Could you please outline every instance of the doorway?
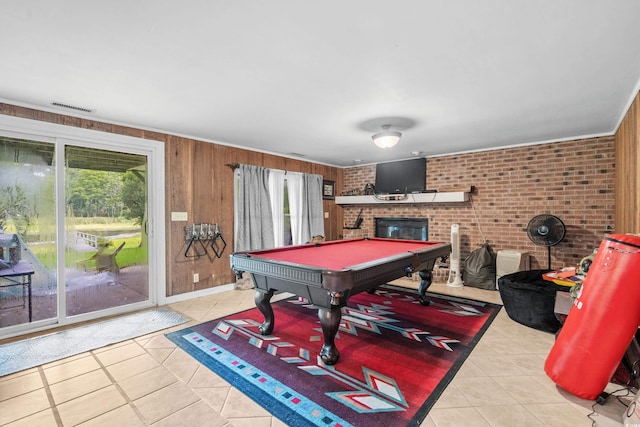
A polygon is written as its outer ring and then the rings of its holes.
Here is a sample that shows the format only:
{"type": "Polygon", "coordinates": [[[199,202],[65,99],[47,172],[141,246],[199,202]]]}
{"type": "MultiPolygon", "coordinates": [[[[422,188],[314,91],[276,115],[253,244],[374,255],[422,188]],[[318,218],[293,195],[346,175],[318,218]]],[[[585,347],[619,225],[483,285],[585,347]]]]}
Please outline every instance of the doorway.
{"type": "Polygon", "coordinates": [[[82,139],[52,136],[3,134],[0,127],[0,249],[4,258],[0,260],[0,337],[17,335],[35,330],[107,316],[157,304],[164,294],[160,286],[165,275],[151,274],[149,266],[163,262],[157,254],[163,252],[164,239],[151,231],[159,207],[149,202],[151,193],[158,193],[159,185],[153,185],[153,179],[164,179],[154,168],[161,159],[162,148],[156,143],[135,139],[136,144],[113,141],[96,141],[94,136],[82,139]],[[14,255],[5,257],[4,247],[14,255]]]}

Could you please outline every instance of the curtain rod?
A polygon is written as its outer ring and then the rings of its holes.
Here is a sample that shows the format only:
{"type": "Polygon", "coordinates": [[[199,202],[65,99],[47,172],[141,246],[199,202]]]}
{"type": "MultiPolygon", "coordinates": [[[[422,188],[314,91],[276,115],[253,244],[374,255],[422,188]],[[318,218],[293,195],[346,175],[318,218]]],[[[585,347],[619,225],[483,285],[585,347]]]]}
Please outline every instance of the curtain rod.
{"type": "MultiPolygon", "coordinates": [[[[285,173],[285,175],[290,172],[290,173],[294,173],[305,174],[302,172],[296,172],[278,169],[272,168],[267,168],[265,169],[270,169],[276,171],[281,171],[285,173]]],[[[233,170],[237,169],[240,165],[239,163],[229,163],[224,165],[227,166],[231,168],[233,170]]]]}

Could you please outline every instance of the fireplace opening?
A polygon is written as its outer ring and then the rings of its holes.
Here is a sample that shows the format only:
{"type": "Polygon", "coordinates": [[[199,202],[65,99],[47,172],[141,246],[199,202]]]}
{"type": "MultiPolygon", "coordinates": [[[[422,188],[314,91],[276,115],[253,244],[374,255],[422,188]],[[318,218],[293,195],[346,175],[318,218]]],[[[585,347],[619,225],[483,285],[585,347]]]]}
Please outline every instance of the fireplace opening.
{"type": "Polygon", "coordinates": [[[419,240],[428,241],[428,218],[375,218],[375,237],[400,239],[409,240],[419,240]]]}

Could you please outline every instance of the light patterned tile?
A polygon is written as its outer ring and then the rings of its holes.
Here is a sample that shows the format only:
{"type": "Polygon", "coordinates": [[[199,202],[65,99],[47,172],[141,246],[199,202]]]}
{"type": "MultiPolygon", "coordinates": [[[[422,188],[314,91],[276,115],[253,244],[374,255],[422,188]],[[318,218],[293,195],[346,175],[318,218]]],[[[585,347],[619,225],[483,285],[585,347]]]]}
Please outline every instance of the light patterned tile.
{"type": "Polygon", "coordinates": [[[53,384],[90,372],[94,370],[101,369],[101,367],[94,357],[90,354],[86,354],[84,357],[63,363],[51,366],[44,369],[44,373],[49,384],[53,384]]]}
{"type": "Polygon", "coordinates": [[[34,366],[34,368],[29,369],[2,376],[0,376],[0,387],[6,381],[12,380],[19,377],[32,374],[36,372],[38,372],[38,368],[34,366]]]}
{"type": "MultiPolygon", "coordinates": [[[[134,338],[133,340],[139,345],[143,347],[150,341],[152,340],[155,335],[151,334],[143,336],[134,338]]],[[[179,325],[182,327],[183,327],[183,325],[179,325]]]]}
{"type": "Polygon", "coordinates": [[[455,385],[471,403],[473,406],[517,404],[517,400],[512,396],[503,388],[491,378],[487,377],[478,377],[474,378],[454,378],[453,382],[455,385]]]}
{"type": "Polygon", "coordinates": [[[554,403],[550,404],[542,404],[522,405],[535,415],[539,419],[548,426],[557,427],[592,427],[592,421],[584,414],[577,410],[570,403],[554,403]]]}
{"type": "Polygon", "coordinates": [[[282,421],[275,417],[272,417],[271,422],[271,427],[288,427],[288,425],[282,421]]]}
{"type": "Polygon", "coordinates": [[[167,348],[145,348],[146,352],[151,355],[154,359],[160,363],[163,363],[170,355],[173,351],[173,349],[167,348]]]}
{"type": "Polygon", "coordinates": [[[270,416],[268,411],[267,411],[248,397],[233,387],[229,393],[221,413],[224,417],[229,419],[253,417],[265,417],[270,416]]]}
{"type": "Polygon", "coordinates": [[[498,354],[492,345],[490,341],[486,341],[481,340],[474,348],[471,353],[472,356],[480,355],[484,355],[491,356],[498,354]]]}
{"type": "Polygon", "coordinates": [[[127,344],[113,348],[109,350],[97,353],[96,356],[104,366],[109,366],[128,359],[145,354],[145,350],[140,345],[133,341],[128,341],[127,344]]]}
{"type": "Polygon", "coordinates": [[[106,413],[126,404],[126,400],[114,386],[110,386],[61,404],[57,406],[60,416],[65,426],[67,425],[74,426],[106,413]]]}
{"type": "Polygon", "coordinates": [[[57,427],[58,425],[53,413],[51,409],[44,410],[11,423],[7,424],[3,424],[4,427],[57,427]]]}
{"type": "Polygon", "coordinates": [[[118,383],[119,382],[125,379],[150,370],[160,365],[153,357],[146,353],[139,356],[129,359],[123,361],[107,367],[106,368],[118,383]]]}
{"type": "Polygon", "coordinates": [[[73,361],[80,360],[87,357],[91,356],[91,352],[83,352],[85,353],[81,353],[61,359],[56,360],[49,363],[44,364],[41,366],[45,369],[55,366],[68,363],[73,361]]]}
{"type": "Polygon", "coordinates": [[[27,374],[19,376],[15,376],[10,379],[0,382],[0,401],[6,400],[35,390],[44,387],[40,374],[36,369],[27,374]]]}
{"type": "Polygon", "coordinates": [[[182,382],[177,382],[134,401],[135,405],[143,415],[145,419],[148,423],[152,424],[174,413],[191,405],[200,400],[199,396],[196,394],[182,382]]]}
{"type": "Polygon", "coordinates": [[[183,382],[188,383],[193,376],[197,370],[199,366],[198,364],[194,364],[190,365],[172,365],[164,366],[183,382]]]}
{"type": "Polygon", "coordinates": [[[473,357],[469,357],[458,371],[454,377],[481,377],[488,375],[476,365],[473,361],[473,357]]]}
{"type": "Polygon", "coordinates": [[[522,404],[547,403],[561,402],[565,399],[553,388],[539,382],[533,376],[513,376],[511,377],[494,377],[493,379],[502,387],[515,397],[518,402],[522,404]]]}
{"type": "Polygon", "coordinates": [[[168,386],[178,381],[178,380],[172,373],[162,366],[158,366],[150,370],[134,376],[125,379],[119,382],[119,385],[131,400],[135,400],[149,394],[168,386]]]}
{"type": "Polygon", "coordinates": [[[459,408],[468,407],[472,406],[470,402],[458,388],[455,384],[450,384],[443,392],[434,405],[433,408],[459,408]]]}
{"type": "Polygon", "coordinates": [[[197,369],[195,373],[189,382],[188,385],[193,388],[207,388],[222,387],[226,387],[230,384],[225,380],[206,367],[201,365],[197,369]]]}
{"type": "Polygon", "coordinates": [[[439,409],[432,409],[429,414],[436,426],[441,427],[492,427],[490,425],[476,408],[443,408],[439,409]]]}
{"type": "Polygon", "coordinates": [[[491,346],[492,350],[499,354],[506,355],[529,354],[548,354],[552,346],[552,345],[543,341],[538,339],[518,338],[508,338],[506,339],[491,339],[484,342],[484,344],[491,346]]]}
{"type": "Polygon", "coordinates": [[[103,370],[95,370],[51,385],[50,390],[54,400],[57,405],[111,385],[112,383],[110,379],[103,370]]]}
{"type": "Polygon", "coordinates": [[[524,375],[525,373],[518,364],[515,363],[511,357],[497,355],[473,354],[471,358],[474,364],[483,372],[488,376],[513,376],[524,375]]]}
{"type": "Polygon", "coordinates": [[[106,352],[119,348],[132,344],[132,340],[124,340],[126,341],[121,341],[114,343],[92,350],[93,353],[99,353],[106,352]]]}
{"type": "Polygon", "coordinates": [[[157,349],[173,349],[177,347],[175,343],[170,340],[164,335],[157,335],[152,338],[142,346],[146,349],[156,348],[157,349]]]}
{"type": "Polygon", "coordinates": [[[174,413],[154,424],[154,427],[190,427],[195,426],[222,427],[228,425],[228,421],[212,408],[203,401],[198,401],[198,402],[174,413]]]}
{"type": "Polygon", "coordinates": [[[546,354],[530,354],[528,355],[513,355],[509,356],[511,361],[517,365],[522,369],[525,374],[532,375],[540,375],[544,374],[544,365],[546,358],[546,354]]]}
{"type": "Polygon", "coordinates": [[[274,417],[268,416],[270,417],[256,417],[234,418],[230,419],[230,422],[233,427],[272,427],[277,424],[273,424],[274,417]]]}
{"type": "Polygon", "coordinates": [[[0,426],[40,412],[50,407],[49,401],[45,390],[43,388],[14,397],[0,402],[0,426]]]}
{"type": "Polygon", "coordinates": [[[142,427],[146,425],[140,418],[130,405],[124,405],[98,416],[78,425],[78,427],[100,427],[111,426],[142,427]]]}
{"type": "Polygon", "coordinates": [[[511,427],[515,426],[522,427],[546,427],[546,424],[544,423],[534,415],[530,411],[519,405],[499,406],[488,406],[478,407],[477,409],[490,424],[493,427],[511,427]]]}
{"type": "Polygon", "coordinates": [[[200,363],[183,350],[180,348],[176,348],[171,354],[163,363],[163,365],[168,366],[196,366],[200,363]]]}
{"type": "Polygon", "coordinates": [[[219,413],[221,412],[224,405],[227,399],[227,397],[232,387],[230,385],[226,387],[204,388],[197,388],[193,390],[206,402],[219,413]]]}

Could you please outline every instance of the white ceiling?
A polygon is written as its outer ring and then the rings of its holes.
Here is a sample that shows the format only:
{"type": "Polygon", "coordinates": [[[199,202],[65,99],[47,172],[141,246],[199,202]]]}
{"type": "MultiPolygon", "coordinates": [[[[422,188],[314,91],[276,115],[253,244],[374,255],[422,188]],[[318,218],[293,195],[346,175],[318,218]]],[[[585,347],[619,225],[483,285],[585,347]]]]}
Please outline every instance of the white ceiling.
{"type": "Polygon", "coordinates": [[[640,86],[640,0],[446,0],[342,0],[315,1],[125,0],[96,1],[78,0],[0,0],[0,99],[12,103],[160,131],[339,166],[352,166],[357,159],[364,164],[409,158],[416,151],[425,156],[590,136],[613,134],[640,86]],[[370,138],[386,122],[404,134],[398,146],[388,150],[378,149],[370,138]],[[93,109],[94,113],[80,114],[51,106],[52,101],[93,109]]]}

